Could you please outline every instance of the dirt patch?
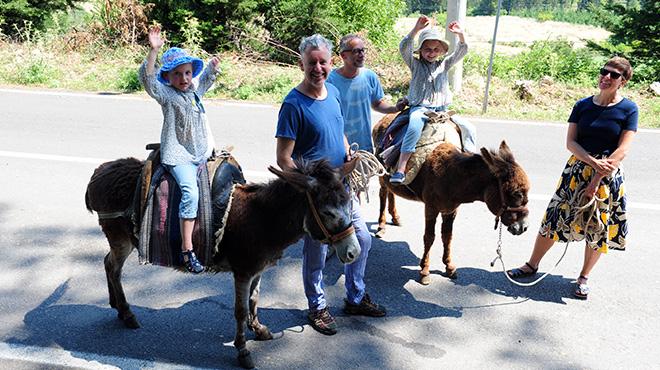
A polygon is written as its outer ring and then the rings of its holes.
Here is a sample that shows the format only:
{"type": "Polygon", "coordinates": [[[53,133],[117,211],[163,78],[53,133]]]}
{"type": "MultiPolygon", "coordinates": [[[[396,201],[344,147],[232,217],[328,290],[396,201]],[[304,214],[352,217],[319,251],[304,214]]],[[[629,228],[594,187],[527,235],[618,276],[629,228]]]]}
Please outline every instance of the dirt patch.
{"type": "MultiPolygon", "coordinates": [[[[611,33],[601,28],[590,26],[551,21],[540,22],[536,19],[511,16],[502,16],[499,21],[497,39],[496,52],[510,54],[518,53],[526,49],[532,42],[540,40],[556,40],[560,38],[573,42],[576,47],[582,47],[586,44],[585,40],[601,41],[607,39],[611,33]]],[[[464,26],[468,43],[475,50],[490,50],[495,23],[495,16],[477,16],[473,17],[467,17],[464,26]]],[[[400,18],[395,26],[396,31],[402,35],[407,34],[416,22],[416,18],[400,18]]]]}

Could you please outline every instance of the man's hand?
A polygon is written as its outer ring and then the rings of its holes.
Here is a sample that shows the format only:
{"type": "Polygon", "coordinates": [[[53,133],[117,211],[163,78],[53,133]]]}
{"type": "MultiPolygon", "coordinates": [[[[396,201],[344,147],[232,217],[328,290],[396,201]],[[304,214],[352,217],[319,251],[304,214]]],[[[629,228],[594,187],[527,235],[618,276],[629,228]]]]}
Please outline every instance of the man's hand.
{"type": "Polygon", "coordinates": [[[405,109],[409,102],[407,98],[407,97],[403,96],[405,97],[400,98],[395,105],[397,111],[401,111],[405,109]]]}

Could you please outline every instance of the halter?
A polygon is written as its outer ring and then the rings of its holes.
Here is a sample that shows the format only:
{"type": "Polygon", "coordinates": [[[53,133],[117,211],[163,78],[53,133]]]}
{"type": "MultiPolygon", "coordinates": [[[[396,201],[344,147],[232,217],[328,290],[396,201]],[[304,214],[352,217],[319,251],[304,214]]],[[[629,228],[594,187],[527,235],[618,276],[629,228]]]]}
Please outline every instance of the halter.
{"type": "Polygon", "coordinates": [[[323,233],[326,238],[320,241],[325,244],[332,244],[345,238],[355,232],[353,225],[351,224],[344,230],[334,235],[331,235],[326,228],[323,223],[314,204],[311,196],[309,192],[306,192],[307,200],[315,220],[317,224],[323,233]]]}
{"type": "Polygon", "coordinates": [[[500,196],[501,205],[500,209],[496,215],[495,220],[495,224],[494,229],[497,229],[500,219],[501,215],[506,212],[520,212],[528,210],[526,206],[520,206],[514,207],[506,205],[505,199],[504,197],[502,183],[500,179],[496,176],[498,183],[498,188],[500,196]]]}

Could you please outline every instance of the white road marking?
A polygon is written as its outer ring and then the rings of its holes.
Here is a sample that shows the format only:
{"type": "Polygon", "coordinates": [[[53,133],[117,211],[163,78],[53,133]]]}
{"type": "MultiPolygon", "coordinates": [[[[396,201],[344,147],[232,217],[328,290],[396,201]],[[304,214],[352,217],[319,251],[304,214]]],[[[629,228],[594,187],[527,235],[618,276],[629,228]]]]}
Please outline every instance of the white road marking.
{"type": "Polygon", "coordinates": [[[35,363],[52,367],[75,368],[95,370],[141,369],[153,368],[154,369],[203,369],[198,367],[193,367],[180,364],[175,364],[136,359],[123,357],[102,355],[93,353],[74,351],[69,351],[57,348],[32,346],[20,344],[0,342],[0,364],[2,360],[23,361],[27,363],[35,363]]]}
{"type": "MultiPolygon", "coordinates": [[[[107,99],[136,100],[140,100],[151,99],[145,95],[113,93],[101,94],[60,91],[58,90],[36,90],[0,88],[0,93],[23,94],[49,96],[61,96],[86,98],[107,99]]],[[[467,116],[465,117],[475,122],[490,122],[498,124],[517,124],[548,127],[565,128],[565,123],[561,122],[518,121],[516,120],[504,120],[467,116]]],[[[204,99],[208,102],[225,106],[229,106],[278,110],[279,106],[272,104],[264,104],[248,102],[223,100],[221,99],[204,99]]],[[[656,134],[660,134],[660,129],[638,129],[638,132],[642,132],[656,134]]],[[[375,114],[375,116],[381,117],[383,115],[375,114]]]]}

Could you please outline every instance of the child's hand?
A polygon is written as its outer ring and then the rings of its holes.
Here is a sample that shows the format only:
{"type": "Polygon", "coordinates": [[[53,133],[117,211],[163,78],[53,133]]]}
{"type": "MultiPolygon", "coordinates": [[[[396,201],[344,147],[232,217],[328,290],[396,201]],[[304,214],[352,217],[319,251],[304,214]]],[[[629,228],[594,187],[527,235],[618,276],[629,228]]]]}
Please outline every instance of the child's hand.
{"type": "Polygon", "coordinates": [[[164,37],[161,36],[161,31],[160,26],[156,25],[154,25],[149,28],[149,32],[148,37],[151,48],[155,50],[159,50],[164,44],[164,37]]]}
{"type": "Polygon", "coordinates": [[[425,15],[421,15],[418,19],[414,27],[414,29],[418,31],[428,26],[429,25],[433,25],[433,20],[425,15]]]}
{"type": "Polygon", "coordinates": [[[209,64],[212,68],[213,70],[217,70],[218,68],[219,63],[219,59],[216,55],[209,60],[209,64]]]}
{"type": "Polygon", "coordinates": [[[463,34],[463,30],[460,25],[457,21],[452,21],[448,26],[448,30],[453,33],[456,34],[463,34]]]}

